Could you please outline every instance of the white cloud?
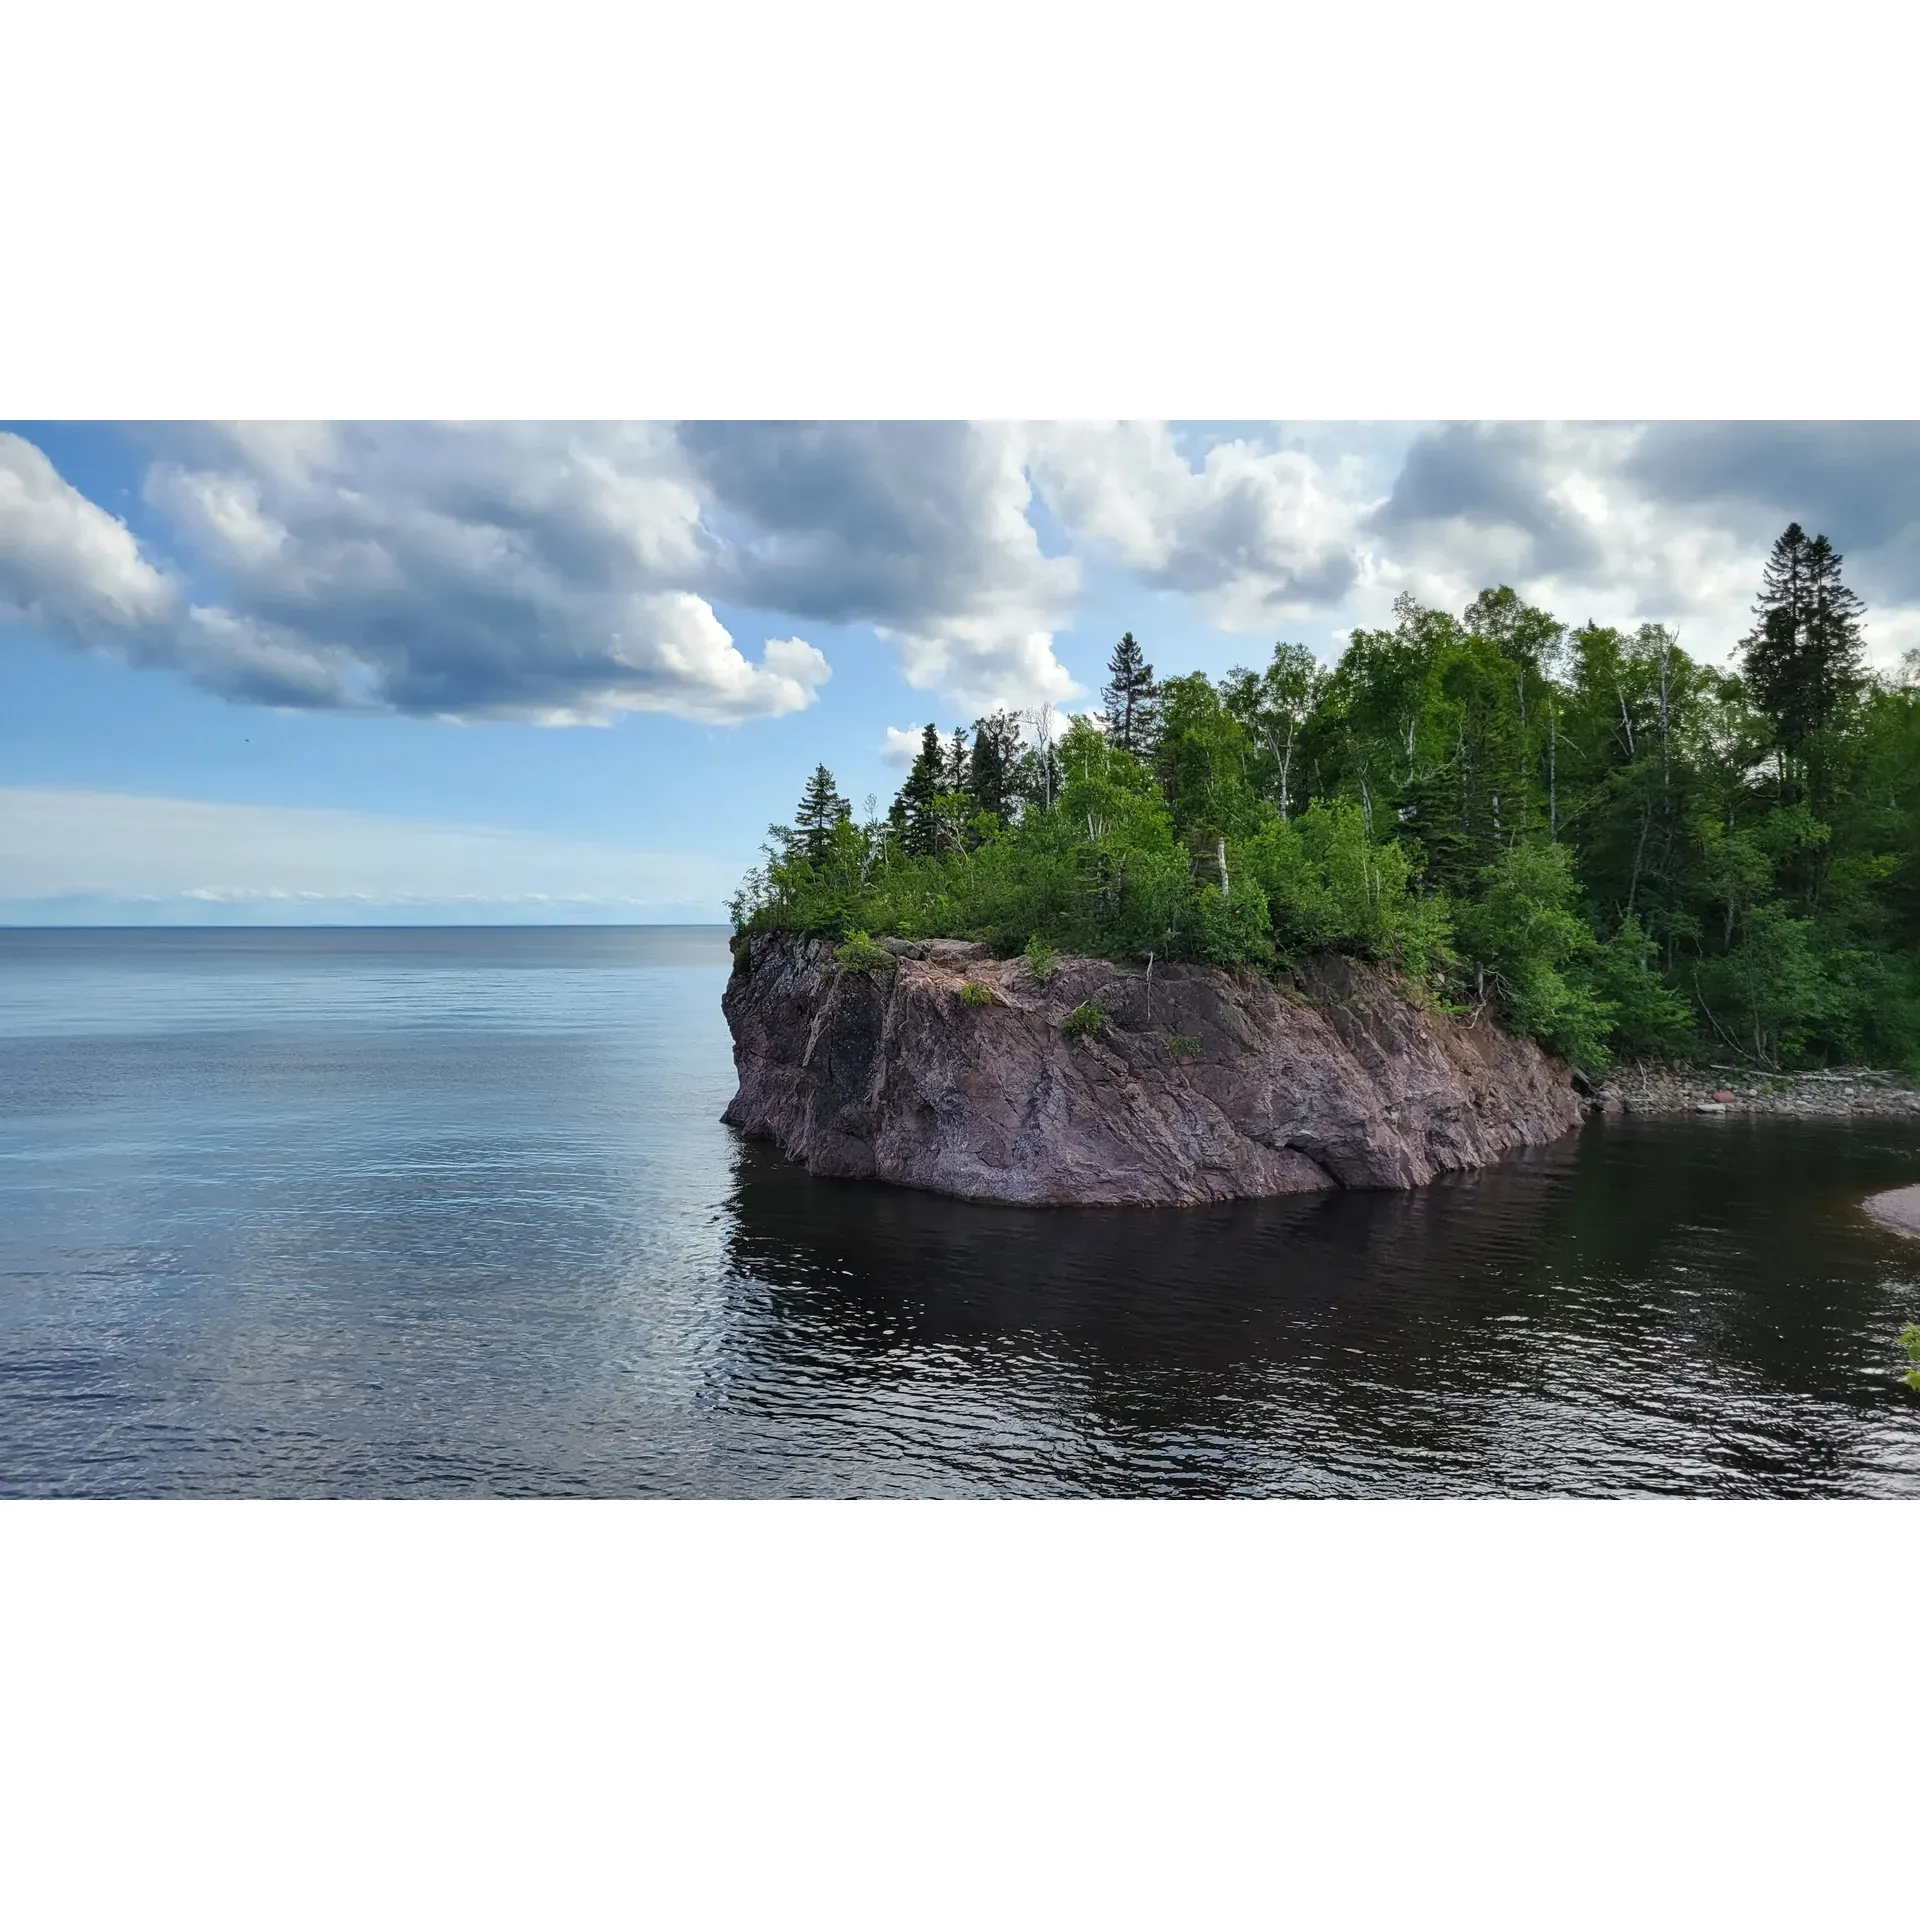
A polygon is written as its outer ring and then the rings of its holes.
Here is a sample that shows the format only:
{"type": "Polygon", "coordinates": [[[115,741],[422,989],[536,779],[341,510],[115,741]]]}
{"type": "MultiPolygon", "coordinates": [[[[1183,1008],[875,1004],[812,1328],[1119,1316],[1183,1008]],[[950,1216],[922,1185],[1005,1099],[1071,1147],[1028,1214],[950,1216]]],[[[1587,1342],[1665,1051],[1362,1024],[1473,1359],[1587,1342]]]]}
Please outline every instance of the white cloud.
{"type": "Polygon", "coordinates": [[[181,647],[179,665],[220,692],[296,705],[381,705],[421,714],[522,719],[550,725],[602,721],[622,711],[661,711],[719,723],[792,712],[811,703],[831,672],[823,653],[799,638],[766,642],[757,665],[742,653],[696,586],[713,568],[716,548],[672,433],[655,427],[513,425],[201,431],[183,436],[182,459],[155,463],[145,493],[223,586],[222,618],[202,625],[199,649],[181,647]]]}
{"type": "Polygon", "coordinates": [[[898,652],[907,683],[946,696],[959,710],[976,715],[995,708],[1023,709],[1049,701],[1059,703],[1085,691],[1053,654],[1050,632],[1007,632],[992,621],[951,621],[940,631],[899,632],[885,627],[877,630],[898,652]]]}
{"type": "Polygon", "coordinates": [[[917,755],[923,738],[923,728],[887,726],[880,756],[885,763],[898,769],[906,769],[917,755]]]}
{"type": "MultiPolygon", "coordinates": [[[[1654,620],[1674,626],[1691,649],[1706,659],[1726,659],[1747,627],[1770,541],[1796,512],[1797,478],[1789,471],[1779,475],[1778,504],[1731,497],[1691,497],[1664,484],[1658,429],[1638,424],[1459,424],[1429,431],[1414,441],[1391,495],[1369,521],[1378,552],[1373,571],[1377,599],[1404,589],[1428,603],[1458,609],[1484,586],[1505,582],[1565,619],[1627,625],[1654,620]]],[[[1904,624],[1897,611],[1882,610],[1869,626],[1869,641],[1883,662],[1904,624]]]]}
{"type": "Polygon", "coordinates": [[[40,449],[16,434],[0,433],[0,617],[31,619],[71,636],[106,635],[121,639],[172,615],[178,603],[177,587],[144,559],[130,530],[67,483],[40,449]]]}
{"type": "Polygon", "coordinates": [[[74,895],[149,902],[344,902],[362,905],[457,905],[502,908],[553,902],[641,910],[694,901],[714,911],[739,877],[724,862],[484,826],[455,825],[339,810],[219,803],[84,790],[0,787],[0,901],[46,901],[74,895]]]}
{"type": "Polygon", "coordinates": [[[1076,559],[1043,553],[1028,513],[1031,496],[1023,431],[990,423],[717,424],[683,425],[678,436],[721,517],[739,522],[714,562],[715,596],[829,621],[870,623],[896,651],[909,684],[942,695],[965,714],[1068,697],[1080,690],[1051,649],[1053,634],[1070,617],[1081,579],[1076,559]]]}
{"type": "Polygon", "coordinates": [[[22,438],[0,435],[0,616],[37,621],[58,639],[176,670],[227,698],[270,704],[582,724],[647,710],[721,723],[794,712],[815,702],[831,671],[819,647],[796,635],[740,645],[735,608],[879,632],[908,684],[948,702],[957,717],[1085,697],[1054,648],[1080,601],[1083,556],[1114,565],[1142,587],[1183,598],[1224,633],[1265,633],[1317,616],[1333,633],[1386,619],[1398,591],[1458,610],[1482,587],[1505,582],[1569,620],[1668,620],[1699,653],[1721,658],[1745,628],[1766,545],[1791,516],[1833,536],[1871,607],[1868,643],[1883,664],[1912,642],[1920,605],[1920,430],[1906,424],[1449,425],[1391,437],[1326,427],[1282,447],[1260,431],[1101,425],[719,423],[686,425],[253,425],[165,429],[145,494],[173,528],[204,604],[22,438]],[[1057,525],[1075,550],[1045,552],[1035,521],[1057,525]]]}
{"type": "Polygon", "coordinates": [[[1304,451],[1261,448],[1244,439],[1216,440],[1196,468],[1188,463],[1165,424],[1122,423],[1033,426],[1026,433],[1033,477],[1050,511],[1075,537],[1116,560],[1149,587],[1190,595],[1225,631],[1258,632],[1344,600],[1361,577],[1363,562],[1353,546],[1357,524],[1367,505],[1358,458],[1324,464],[1304,451]]]}
{"type": "Polygon", "coordinates": [[[1411,591],[1427,602],[1458,608],[1485,585],[1505,582],[1566,617],[1628,623],[1651,619],[1725,626],[1730,614],[1740,626],[1759,577],[1754,541],[1721,519],[1677,511],[1653,498],[1631,477],[1630,464],[1644,430],[1630,425],[1500,425],[1439,428],[1415,441],[1389,499],[1372,519],[1381,551],[1376,573],[1383,589],[1411,591]]]}

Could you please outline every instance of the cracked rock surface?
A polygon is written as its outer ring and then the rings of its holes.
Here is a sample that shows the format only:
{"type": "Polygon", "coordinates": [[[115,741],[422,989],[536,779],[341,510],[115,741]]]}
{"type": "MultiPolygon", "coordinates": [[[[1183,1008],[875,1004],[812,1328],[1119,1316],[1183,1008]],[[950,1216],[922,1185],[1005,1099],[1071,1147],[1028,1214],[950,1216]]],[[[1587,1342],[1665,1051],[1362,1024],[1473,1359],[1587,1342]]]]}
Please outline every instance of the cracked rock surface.
{"type": "Polygon", "coordinates": [[[1024,1205],[1184,1204],[1333,1188],[1408,1188],[1566,1133],[1584,1116],[1567,1069],[1529,1040],[1410,1004],[1386,977],[1361,963],[1326,955],[1301,972],[1297,991],[1245,972],[1194,965],[1135,966],[1064,955],[1044,983],[1020,960],[994,960],[985,948],[960,941],[885,942],[895,963],[866,974],[838,967],[829,941],[778,931],[741,938],[724,1000],[741,1085],[723,1118],[819,1174],[872,1178],[978,1200],[1024,1205]],[[1091,1001],[1107,1018],[1099,1034],[1070,1039],[1061,1031],[1070,1012],[1091,1001]],[[987,989],[990,1004],[967,1005],[960,991],[971,982],[987,989]]]}

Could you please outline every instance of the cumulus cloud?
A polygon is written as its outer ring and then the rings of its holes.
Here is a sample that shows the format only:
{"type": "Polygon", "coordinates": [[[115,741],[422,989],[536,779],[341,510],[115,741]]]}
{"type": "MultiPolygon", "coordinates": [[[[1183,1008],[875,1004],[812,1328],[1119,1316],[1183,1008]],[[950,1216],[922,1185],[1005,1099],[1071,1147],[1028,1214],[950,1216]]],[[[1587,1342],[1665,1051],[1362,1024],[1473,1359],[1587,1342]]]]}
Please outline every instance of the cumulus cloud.
{"type": "Polygon", "coordinates": [[[1745,625],[1770,532],[1712,513],[1678,511],[1647,489],[1635,465],[1649,430],[1636,424],[1447,424],[1415,438],[1389,496],[1366,520],[1364,530],[1377,544],[1376,577],[1383,591],[1405,588],[1431,603],[1458,607],[1483,586],[1505,582],[1566,617],[1631,622],[1654,620],[1677,624],[1708,654],[1724,654],[1745,625]]]}
{"type": "Polygon", "coordinates": [[[896,651],[909,684],[944,695],[964,710],[1033,704],[1082,692],[1053,652],[1052,635],[1069,617],[1081,582],[1077,561],[1044,554],[1030,519],[1025,435],[1010,427],[969,423],[683,424],[677,437],[713,506],[712,523],[728,535],[712,573],[716,598],[827,621],[871,623],[896,651]]]}
{"type": "Polygon", "coordinates": [[[1781,422],[1665,423],[1645,428],[1625,466],[1628,477],[1651,499],[1692,516],[1706,513],[1757,541],[1770,541],[1791,518],[1828,535],[1847,558],[1849,575],[1873,603],[1904,614],[1920,596],[1920,421],[1881,422],[1781,422]]]}
{"type": "Polygon", "coordinates": [[[891,766],[903,769],[910,765],[918,753],[923,737],[923,727],[900,728],[889,725],[886,729],[881,754],[883,761],[891,766]]]}
{"type": "Polygon", "coordinates": [[[1766,545],[1790,517],[1831,535],[1873,610],[1868,642],[1884,661],[1920,637],[1920,427],[1911,424],[1443,425],[1393,435],[1326,429],[1283,446],[1259,429],[1174,431],[1157,425],[827,424],[346,426],[253,424],[159,429],[144,493],[174,535],[164,564],[21,438],[0,435],[0,616],[36,621],[57,638],[173,669],[236,701],[572,724],[648,709],[722,723],[795,711],[817,699],[829,662],[804,638],[773,638],[752,659],[727,628],[737,608],[819,623],[871,625],[891,648],[907,683],[950,702],[958,717],[1084,696],[1054,648],[1082,593],[1082,555],[1192,605],[1225,633],[1267,632],[1318,614],[1332,630],[1385,618],[1399,590],[1451,608],[1504,581],[1570,619],[1669,620],[1698,651],[1721,656],[1745,628],[1766,545]]]}
{"type": "MultiPolygon", "coordinates": [[[[908,681],[972,710],[1069,698],[1082,691],[1054,654],[1051,636],[1070,615],[1080,584],[1076,560],[1043,554],[1031,521],[1023,436],[1013,429],[968,424],[345,426],[253,424],[168,430],[144,486],[208,603],[188,613],[150,592],[132,611],[129,651],[145,662],[171,665],[224,696],[291,706],[370,706],[415,713],[577,723],[642,708],[722,721],[793,711],[812,702],[830,670],[820,650],[800,638],[774,640],[751,662],[721,624],[715,602],[828,623],[870,623],[895,650],[908,681]]],[[[65,488],[96,519],[95,544],[117,528],[123,569],[155,574],[125,530],[65,488]]]]}
{"type": "Polygon", "coordinates": [[[219,692],[291,705],[377,705],[411,713],[571,724],[641,709],[721,722],[794,711],[811,703],[830,671],[820,650],[799,639],[769,641],[757,666],[740,651],[696,586],[711,571],[716,549],[671,433],[648,427],[375,427],[236,430],[187,436],[179,457],[155,463],[145,493],[221,587],[221,614],[180,647],[180,665],[219,692]]]}
{"type": "Polygon", "coordinates": [[[1323,463],[1300,450],[1263,448],[1243,438],[1216,441],[1193,466],[1165,424],[1047,425],[1028,429],[1030,469],[1049,510],[1077,539],[1110,556],[1151,587],[1192,596],[1225,631],[1260,631],[1342,601],[1360,581],[1363,563],[1352,536],[1363,508],[1358,461],[1323,463]]]}
{"type": "Polygon", "coordinates": [[[178,605],[178,586],[147,562],[128,528],[67,483],[40,449],[20,436],[0,432],[0,618],[30,619],[69,638],[128,637],[170,617],[178,605]]]}

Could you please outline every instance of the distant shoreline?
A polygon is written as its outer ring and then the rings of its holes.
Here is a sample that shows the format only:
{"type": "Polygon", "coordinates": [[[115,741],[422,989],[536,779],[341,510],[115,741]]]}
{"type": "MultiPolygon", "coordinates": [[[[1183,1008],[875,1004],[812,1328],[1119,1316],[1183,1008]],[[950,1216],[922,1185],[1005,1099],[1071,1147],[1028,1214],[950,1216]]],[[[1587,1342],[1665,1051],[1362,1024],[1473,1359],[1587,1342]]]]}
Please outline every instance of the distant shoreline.
{"type": "Polygon", "coordinates": [[[1908,1076],[1893,1071],[1866,1068],[1772,1073],[1746,1069],[1712,1071],[1636,1067],[1624,1069],[1596,1089],[1591,1104],[1601,1111],[1636,1113],[1690,1112],[1704,1109],[1813,1117],[1920,1117],[1920,1091],[1908,1076]],[[1715,1095],[1731,1093],[1731,1101],[1717,1101],[1715,1095]]]}

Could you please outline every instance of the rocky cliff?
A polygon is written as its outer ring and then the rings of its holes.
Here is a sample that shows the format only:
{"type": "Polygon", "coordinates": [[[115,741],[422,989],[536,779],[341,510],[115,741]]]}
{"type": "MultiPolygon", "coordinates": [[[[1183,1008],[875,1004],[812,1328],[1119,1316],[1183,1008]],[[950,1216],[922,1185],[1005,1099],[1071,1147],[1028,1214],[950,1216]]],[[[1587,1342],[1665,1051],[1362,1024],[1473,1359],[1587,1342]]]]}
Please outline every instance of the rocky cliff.
{"type": "Polygon", "coordinates": [[[1194,965],[1127,966],[1067,955],[1044,983],[1020,960],[993,960],[984,948],[957,941],[885,942],[896,964],[865,973],[839,967],[831,943],[793,933],[743,936],[724,1000],[741,1085],[724,1120],[777,1146],[815,1173],[879,1179],[979,1200],[1028,1205],[1180,1204],[1339,1187],[1407,1188],[1565,1133],[1583,1117],[1566,1068],[1526,1039],[1413,1006],[1376,970],[1328,955],[1288,989],[1251,974],[1194,965]],[[1069,1014],[1090,1002],[1101,1010],[1103,1030],[1075,1039],[1062,1033],[1069,1014]]]}

